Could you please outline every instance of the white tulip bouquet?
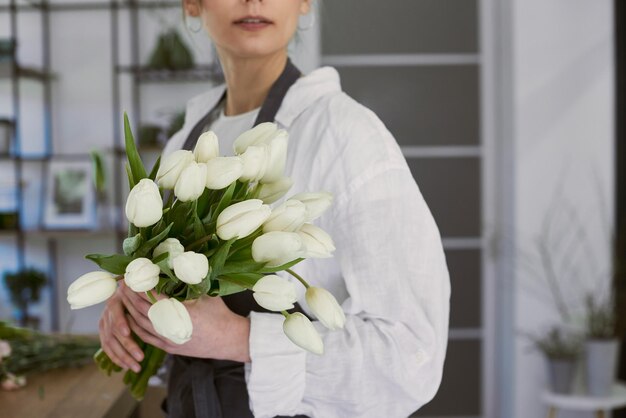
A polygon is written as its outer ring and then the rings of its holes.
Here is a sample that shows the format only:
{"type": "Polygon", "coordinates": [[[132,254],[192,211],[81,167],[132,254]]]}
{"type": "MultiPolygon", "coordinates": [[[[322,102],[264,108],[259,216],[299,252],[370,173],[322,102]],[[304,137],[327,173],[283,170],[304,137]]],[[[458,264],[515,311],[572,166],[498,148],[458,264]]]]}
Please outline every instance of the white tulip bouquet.
{"type": "MultiPolygon", "coordinates": [[[[306,287],[307,304],[321,323],[331,329],[343,328],[345,317],[335,298],[325,289],[311,286],[290,268],[304,259],[331,257],[335,248],[331,236],[311,223],[331,205],[332,195],[326,192],[297,194],[273,209],[268,206],[283,197],[291,187],[293,181],[283,176],[287,150],[288,133],[272,123],[262,123],[239,136],[234,143],[235,157],[220,157],[218,139],[213,132],[201,134],[193,151],[179,150],[157,161],[148,175],[137,151],[126,113],[124,119],[127,171],[130,189],[125,208],[130,233],[123,243],[123,254],[106,255],[94,254],[85,256],[104,270],[86,273],[69,286],[67,299],[73,310],[100,303],[114,294],[119,279],[136,292],[145,292],[153,303],[147,314],[157,333],[177,344],[183,344],[191,338],[193,330],[192,322],[183,301],[206,296],[221,296],[252,290],[255,301],[265,309],[282,313],[285,317],[283,329],[287,337],[297,345],[318,355],[323,353],[323,342],[308,318],[300,313],[287,313],[297,300],[295,284],[274,273],[285,270],[306,287]],[[154,293],[168,296],[157,301],[154,293]],[[164,191],[170,192],[164,200],[164,191]]],[[[164,359],[165,352],[135,337],[145,353],[140,372],[127,371],[123,379],[137,399],[142,399],[149,378],[156,373],[164,359]]],[[[108,374],[122,370],[100,349],[94,357],[100,368],[108,374]]]]}

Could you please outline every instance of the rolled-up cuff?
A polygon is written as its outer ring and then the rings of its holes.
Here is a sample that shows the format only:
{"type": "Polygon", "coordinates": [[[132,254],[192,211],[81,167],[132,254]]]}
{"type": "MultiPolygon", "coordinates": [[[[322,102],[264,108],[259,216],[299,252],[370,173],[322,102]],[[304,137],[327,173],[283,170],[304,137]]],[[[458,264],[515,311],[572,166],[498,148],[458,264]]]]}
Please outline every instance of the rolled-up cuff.
{"type": "Polygon", "coordinates": [[[304,395],[305,381],[306,352],[298,347],[289,340],[283,332],[282,324],[285,318],[281,314],[250,312],[250,329],[249,346],[251,363],[245,363],[245,376],[250,402],[250,408],[256,418],[274,417],[278,415],[296,415],[304,395]]]}

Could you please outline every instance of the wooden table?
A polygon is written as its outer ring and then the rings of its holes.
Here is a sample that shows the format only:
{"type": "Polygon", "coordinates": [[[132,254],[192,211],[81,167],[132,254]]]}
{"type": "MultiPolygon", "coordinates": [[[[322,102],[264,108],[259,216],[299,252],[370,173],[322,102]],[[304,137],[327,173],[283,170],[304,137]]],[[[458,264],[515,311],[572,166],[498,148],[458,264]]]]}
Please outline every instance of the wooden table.
{"type": "Polygon", "coordinates": [[[56,417],[63,418],[78,417],[83,418],[92,417],[123,418],[131,416],[137,409],[138,402],[133,399],[123,384],[121,374],[113,375],[108,377],[97,369],[95,365],[89,365],[78,369],[74,368],[47,372],[30,376],[26,387],[16,391],[0,391],[0,417],[56,417]]]}

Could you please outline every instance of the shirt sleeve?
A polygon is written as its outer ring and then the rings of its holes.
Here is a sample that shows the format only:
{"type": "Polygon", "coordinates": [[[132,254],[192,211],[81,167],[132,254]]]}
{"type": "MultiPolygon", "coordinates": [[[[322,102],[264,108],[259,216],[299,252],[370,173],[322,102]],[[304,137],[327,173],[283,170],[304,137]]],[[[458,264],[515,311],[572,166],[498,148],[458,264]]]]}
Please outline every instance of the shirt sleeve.
{"type": "Polygon", "coordinates": [[[257,418],[302,414],[312,417],[406,417],[432,399],[440,384],[447,341],[450,290],[449,277],[439,233],[432,216],[406,164],[383,170],[369,170],[370,175],[360,179],[359,185],[337,199],[333,213],[331,234],[336,244],[336,256],[349,297],[341,303],[347,317],[344,329],[330,332],[318,322],[313,322],[324,340],[325,352],[320,356],[303,351],[291,343],[282,332],[283,317],[279,314],[251,313],[250,355],[251,363],[246,364],[246,378],[252,411],[257,418]]]}

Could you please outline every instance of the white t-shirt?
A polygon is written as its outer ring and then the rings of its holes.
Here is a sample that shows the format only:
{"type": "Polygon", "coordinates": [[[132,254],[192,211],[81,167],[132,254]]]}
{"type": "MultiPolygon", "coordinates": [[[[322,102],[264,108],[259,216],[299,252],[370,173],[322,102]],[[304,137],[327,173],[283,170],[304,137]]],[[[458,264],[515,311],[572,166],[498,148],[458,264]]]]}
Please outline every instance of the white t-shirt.
{"type": "Polygon", "coordinates": [[[210,125],[210,130],[214,132],[218,138],[219,142],[220,156],[233,156],[234,155],[233,145],[236,138],[243,132],[252,128],[255,121],[260,110],[260,107],[254,109],[250,111],[238,115],[228,116],[224,115],[224,107],[222,106],[219,117],[210,125]]]}

